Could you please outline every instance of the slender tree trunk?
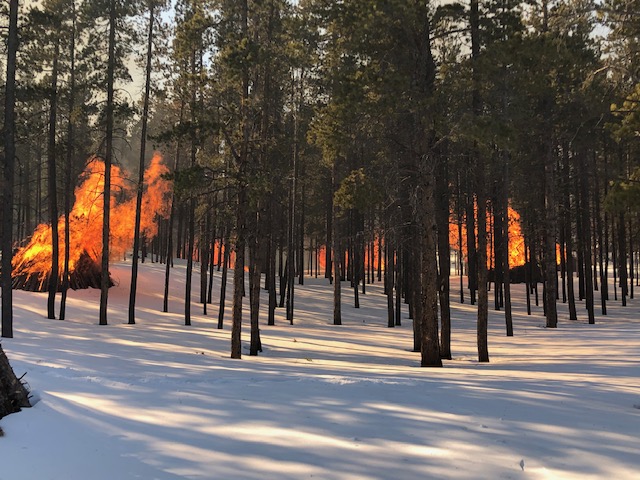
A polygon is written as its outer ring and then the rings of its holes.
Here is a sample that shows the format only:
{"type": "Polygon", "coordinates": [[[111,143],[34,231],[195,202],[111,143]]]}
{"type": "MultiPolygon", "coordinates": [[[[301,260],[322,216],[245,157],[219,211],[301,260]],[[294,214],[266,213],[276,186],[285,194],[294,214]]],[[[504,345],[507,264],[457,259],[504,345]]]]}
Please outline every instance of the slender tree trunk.
{"type": "MultiPolygon", "coordinates": [[[[333,311],[333,325],[342,325],[341,308],[341,258],[342,258],[340,242],[339,241],[338,220],[339,208],[333,200],[332,195],[332,222],[333,230],[332,234],[333,266],[333,279],[334,289],[333,302],[334,306],[333,311]]],[[[336,192],[337,186],[337,166],[335,162],[334,163],[332,174],[332,182],[333,186],[332,191],[336,192]]]]}
{"type": "Polygon", "coordinates": [[[138,263],[138,257],[140,244],[141,213],[143,192],[144,186],[144,177],[146,150],[146,141],[149,112],[152,60],[154,29],[155,18],[154,14],[155,0],[150,0],[148,4],[149,6],[149,19],[147,41],[147,52],[145,78],[145,87],[143,101],[143,107],[140,143],[138,184],[137,188],[133,251],[131,273],[131,281],[128,311],[128,324],[135,324],[135,308],[137,285],[138,263]]]}
{"type": "Polygon", "coordinates": [[[485,185],[484,162],[481,157],[481,155],[477,155],[476,174],[477,208],[478,240],[477,263],[478,281],[478,299],[477,338],[478,356],[479,362],[489,362],[488,343],[488,286],[486,222],[487,200],[485,190],[485,185]]]}
{"type": "MultiPolygon", "coordinates": [[[[175,193],[172,192],[170,200],[171,204],[170,216],[169,216],[166,252],[165,280],[164,285],[163,312],[168,312],[169,283],[170,275],[170,270],[173,265],[173,241],[174,221],[177,209],[178,208],[175,193]]],[[[174,167],[174,171],[178,171],[180,157],[181,145],[180,139],[178,138],[176,145],[174,167]]],[[[179,125],[182,126],[184,113],[185,102],[182,100],[180,110],[179,125]]]]}
{"type": "Polygon", "coordinates": [[[57,188],[56,145],[56,135],[58,92],[58,61],[60,46],[59,32],[56,32],[56,36],[53,61],[51,75],[51,83],[49,121],[48,144],[47,152],[49,209],[52,235],[52,261],[48,287],[47,317],[50,319],[55,319],[55,301],[59,283],[59,233],[57,188]]]}
{"type": "Polygon", "coordinates": [[[565,241],[567,277],[567,289],[569,312],[569,320],[577,320],[577,315],[575,299],[574,282],[573,236],[571,219],[572,215],[569,184],[571,183],[569,163],[569,156],[567,152],[564,156],[563,170],[564,172],[564,180],[563,192],[565,208],[563,217],[563,225],[565,241]]]}
{"type": "Polygon", "coordinates": [[[200,221],[200,249],[199,247],[200,255],[200,301],[203,305],[203,315],[207,315],[207,303],[208,267],[211,254],[210,249],[209,233],[210,221],[209,214],[207,213],[206,218],[200,221]]]}
{"type": "Polygon", "coordinates": [[[634,298],[634,260],[633,237],[633,232],[631,219],[631,215],[629,215],[628,222],[628,235],[629,253],[628,257],[629,285],[629,298],[632,299],[634,298]]]}
{"type": "Polygon", "coordinates": [[[440,340],[440,356],[445,359],[451,359],[451,322],[450,299],[450,286],[451,252],[449,240],[449,174],[447,166],[448,159],[443,155],[438,160],[436,171],[436,212],[439,276],[438,289],[441,321],[440,340]]]}
{"type": "Polygon", "coordinates": [[[464,305],[464,283],[463,279],[464,275],[463,246],[463,227],[462,229],[464,215],[462,206],[461,183],[460,175],[458,172],[457,177],[457,200],[456,204],[457,212],[458,242],[459,277],[460,285],[459,283],[460,291],[460,303],[464,305]]]}
{"type": "Polygon", "coordinates": [[[402,264],[402,249],[396,244],[396,255],[395,274],[396,278],[395,287],[395,293],[396,297],[395,302],[395,318],[396,326],[401,326],[401,314],[402,302],[403,288],[404,288],[402,280],[403,280],[402,264]]]}
{"type": "Polygon", "coordinates": [[[509,257],[509,154],[505,151],[503,154],[504,159],[503,168],[503,186],[501,190],[502,199],[501,200],[501,213],[504,219],[502,237],[503,235],[503,273],[504,295],[504,306],[506,330],[506,336],[513,336],[513,326],[512,311],[510,283],[511,285],[509,257]]]}
{"type": "Polygon", "coordinates": [[[582,209],[581,211],[583,231],[581,233],[585,250],[584,255],[585,266],[584,270],[585,274],[585,291],[586,307],[588,314],[588,318],[589,324],[595,324],[594,309],[594,294],[592,272],[591,261],[592,263],[591,239],[589,211],[589,207],[590,203],[589,199],[588,176],[587,162],[585,160],[585,154],[580,153],[580,163],[581,169],[580,182],[582,201],[582,209]]]}
{"type": "Polygon", "coordinates": [[[423,338],[422,329],[423,325],[422,288],[422,273],[421,269],[422,253],[422,241],[421,234],[418,230],[419,226],[412,222],[410,231],[411,251],[411,262],[409,262],[409,270],[410,268],[409,278],[405,285],[408,285],[409,297],[409,305],[410,315],[413,320],[413,352],[422,352],[422,344],[423,338]]]}
{"type": "MultiPolygon", "coordinates": [[[[246,231],[248,196],[247,186],[248,152],[250,137],[249,102],[249,77],[248,66],[244,66],[242,73],[241,100],[241,121],[240,125],[242,137],[239,156],[236,158],[238,175],[237,190],[235,253],[233,302],[232,311],[231,358],[241,359],[241,342],[242,312],[244,289],[244,275],[246,240],[246,231]]],[[[248,23],[248,0],[241,0],[240,4],[241,12],[241,31],[243,39],[249,40],[248,23]]]]}
{"type": "Polygon", "coordinates": [[[222,240],[222,245],[224,249],[223,264],[221,278],[220,297],[219,308],[218,323],[217,328],[222,330],[223,326],[225,309],[226,297],[227,282],[228,276],[228,270],[230,258],[230,241],[226,233],[223,242],[222,240]]]}
{"type": "Polygon", "coordinates": [[[4,124],[4,156],[2,194],[2,227],[1,231],[2,251],[0,279],[2,290],[2,297],[1,301],[2,309],[2,337],[13,338],[13,305],[12,286],[13,230],[14,223],[13,218],[14,182],[16,154],[15,143],[15,110],[16,88],[15,78],[16,70],[16,57],[18,46],[18,0],[9,0],[9,27],[7,41],[7,56],[5,86],[4,124]]]}
{"type": "Polygon", "coordinates": [[[293,172],[289,196],[289,220],[288,233],[286,273],[287,284],[286,295],[286,319],[293,325],[294,296],[295,258],[295,246],[294,242],[295,238],[295,221],[297,168],[297,142],[294,142],[294,149],[292,157],[292,167],[293,172]]]}
{"type": "Polygon", "coordinates": [[[65,245],[64,246],[64,260],[62,280],[62,289],[59,318],[63,321],[66,317],[66,303],[69,286],[70,238],[70,225],[71,197],[73,193],[71,178],[72,167],[75,149],[75,125],[73,116],[75,107],[76,85],[76,72],[75,63],[76,53],[75,49],[76,37],[76,13],[75,0],[71,1],[72,28],[70,35],[70,55],[68,105],[67,110],[68,119],[67,128],[67,146],[65,172],[65,186],[64,207],[65,211],[64,230],[65,245]]]}
{"type": "MultiPolygon", "coordinates": [[[[262,263],[261,231],[260,227],[256,227],[256,237],[251,239],[250,281],[250,350],[250,356],[256,356],[262,349],[259,327],[260,291],[262,263]]],[[[257,218],[256,224],[260,223],[261,219],[257,218]]]]}
{"type": "Polygon", "coordinates": [[[595,209],[598,250],[598,260],[600,279],[600,289],[601,311],[601,315],[607,315],[607,308],[606,304],[608,292],[608,278],[604,261],[604,252],[607,247],[605,245],[608,240],[608,235],[603,236],[602,214],[600,204],[600,195],[598,175],[596,173],[595,178],[596,187],[595,196],[595,209]]]}
{"type": "Polygon", "coordinates": [[[618,249],[618,258],[619,278],[622,306],[626,306],[627,304],[628,289],[627,266],[626,238],[625,217],[624,213],[619,213],[618,230],[618,240],[619,244],[618,249]]]}
{"type": "Polygon", "coordinates": [[[545,294],[546,324],[547,328],[556,328],[558,319],[556,303],[557,281],[556,244],[556,240],[555,231],[557,220],[555,196],[555,164],[551,145],[546,146],[544,171],[545,177],[545,198],[544,245],[545,279],[544,290],[545,294]]]}
{"type": "Polygon", "coordinates": [[[99,325],[107,325],[107,313],[109,280],[109,250],[111,187],[111,170],[113,155],[114,109],[115,64],[116,20],[116,0],[109,0],[109,7],[108,61],[107,68],[107,90],[105,156],[104,162],[105,166],[104,182],[103,207],[102,257],[101,266],[102,270],[101,277],[101,287],[99,321],[99,325]]]}
{"type": "MultiPolygon", "coordinates": [[[[276,295],[276,246],[274,238],[274,231],[273,223],[270,221],[270,231],[268,240],[269,244],[269,251],[268,260],[269,264],[268,275],[268,295],[269,299],[268,312],[268,325],[275,325],[276,295]]],[[[272,219],[273,211],[273,200],[271,200],[270,217],[272,219]]]]}
{"type": "Polygon", "coordinates": [[[389,235],[388,233],[385,242],[385,263],[386,267],[384,276],[385,280],[385,288],[387,299],[387,309],[388,327],[391,328],[395,327],[393,291],[394,285],[394,254],[389,235]]]}
{"type": "Polygon", "coordinates": [[[325,257],[325,278],[330,279],[331,281],[332,275],[331,271],[332,261],[331,256],[333,241],[332,242],[333,226],[333,203],[331,190],[329,190],[328,195],[326,215],[326,234],[325,257]]]}

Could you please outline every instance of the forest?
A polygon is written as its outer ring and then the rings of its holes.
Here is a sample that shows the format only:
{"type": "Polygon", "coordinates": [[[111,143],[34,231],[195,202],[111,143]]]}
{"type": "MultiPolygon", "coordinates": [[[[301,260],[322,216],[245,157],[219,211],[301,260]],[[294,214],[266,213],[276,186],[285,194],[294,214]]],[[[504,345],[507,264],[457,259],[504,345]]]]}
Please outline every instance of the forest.
{"type": "Polygon", "coordinates": [[[13,338],[13,288],[48,292],[47,317],[63,320],[68,289],[100,288],[99,325],[108,325],[109,263],[123,258],[132,261],[128,322],[135,325],[138,262],[165,264],[164,312],[174,259],[186,261],[184,324],[190,325],[194,309],[218,304],[218,329],[225,324],[225,302],[230,299],[231,358],[240,358],[243,320],[250,330],[250,356],[261,352],[260,321],[273,325],[277,308],[294,324],[296,289],[308,276],[323,277],[333,285],[333,324],[341,325],[344,289],[352,291],[355,309],[371,284],[382,282],[387,299],[386,320],[389,328],[401,325],[400,307],[406,303],[413,323],[413,347],[423,367],[438,367],[451,358],[451,302],[471,303],[477,310],[477,361],[489,363],[488,309],[503,311],[505,335],[513,335],[511,284],[524,282],[527,307],[543,304],[547,328],[558,327],[557,302],[568,303],[570,319],[606,317],[609,303],[632,300],[638,277],[640,173],[640,3],[636,0],[471,0],[463,2],[288,0],[44,0],[37,2],[3,1],[3,120],[1,241],[2,337],[13,338]],[[261,289],[268,293],[267,318],[260,318],[261,289]],[[222,288],[213,292],[213,271],[222,273],[222,288]],[[226,298],[226,276],[233,277],[231,299],[226,298]],[[243,319],[243,298],[250,303],[249,319],[243,319]],[[192,305],[191,294],[199,291],[199,303],[192,305]]]}

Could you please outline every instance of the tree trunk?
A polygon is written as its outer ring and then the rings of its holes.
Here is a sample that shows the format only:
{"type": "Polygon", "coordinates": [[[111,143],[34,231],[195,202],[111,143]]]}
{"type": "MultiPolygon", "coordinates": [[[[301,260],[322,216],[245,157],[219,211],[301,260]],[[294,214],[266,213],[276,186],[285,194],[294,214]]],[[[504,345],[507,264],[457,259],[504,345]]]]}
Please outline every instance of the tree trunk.
{"type": "Polygon", "coordinates": [[[627,304],[628,289],[627,266],[626,238],[625,218],[624,213],[619,213],[618,230],[618,258],[619,278],[622,306],[626,306],[627,304]]]}
{"type": "MultiPolygon", "coordinates": [[[[332,237],[333,277],[334,290],[333,301],[334,305],[333,312],[333,325],[342,325],[341,308],[341,261],[342,255],[339,241],[338,220],[339,208],[333,200],[332,195],[332,224],[333,228],[332,237]]],[[[335,192],[338,186],[337,175],[337,166],[335,162],[334,163],[332,174],[332,191],[335,192]]]]}
{"type": "Polygon", "coordinates": [[[155,17],[154,16],[154,10],[155,4],[154,0],[149,0],[149,19],[147,41],[147,51],[145,81],[145,88],[143,100],[143,105],[139,159],[139,170],[136,201],[135,223],[134,228],[134,238],[131,273],[131,281],[129,301],[128,324],[135,324],[135,306],[137,285],[138,263],[138,256],[140,244],[141,213],[144,184],[145,157],[146,155],[146,140],[149,112],[153,41],[155,17]]]}
{"type": "Polygon", "coordinates": [[[545,294],[546,324],[547,328],[556,328],[558,319],[556,303],[557,281],[556,244],[556,238],[555,233],[557,221],[555,195],[555,164],[552,149],[550,141],[545,153],[544,180],[545,187],[544,190],[544,210],[545,214],[544,229],[544,252],[543,256],[545,264],[545,281],[544,290],[545,294]]]}
{"type": "Polygon", "coordinates": [[[55,319],[55,302],[59,281],[59,234],[57,184],[56,151],[56,136],[58,93],[58,60],[60,47],[59,30],[56,35],[52,68],[51,75],[48,144],[47,151],[49,210],[52,235],[52,260],[48,288],[47,317],[50,319],[55,319]]]}
{"type": "MultiPolygon", "coordinates": [[[[262,263],[261,228],[258,226],[255,231],[255,237],[251,239],[250,277],[250,356],[256,356],[262,349],[259,327],[260,291],[262,263]]],[[[262,221],[258,218],[256,224],[262,221]]]]}
{"type": "Polygon", "coordinates": [[[504,151],[503,176],[503,185],[501,191],[501,213],[503,217],[503,238],[502,243],[504,247],[502,251],[503,257],[503,274],[504,296],[504,307],[506,330],[506,336],[514,336],[513,327],[510,282],[509,245],[509,154],[504,151]]]}
{"type": "Polygon", "coordinates": [[[447,165],[448,158],[442,155],[436,167],[437,174],[435,180],[436,197],[435,202],[436,213],[439,275],[438,289],[441,321],[440,340],[440,356],[445,359],[451,359],[451,322],[450,299],[450,257],[451,253],[449,239],[449,177],[447,165]]]}
{"type": "Polygon", "coordinates": [[[570,194],[569,186],[571,182],[569,163],[569,156],[567,152],[564,156],[563,171],[564,182],[563,191],[565,208],[563,214],[563,226],[565,239],[567,279],[567,291],[569,311],[569,320],[577,320],[577,315],[575,299],[574,278],[573,241],[572,225],[571,220],[572,216],[570,194]]]}
{"type": "Polygon", "coordinates": [[[385,265],[386,265],[384,277],[385,281],[385,288],[387,299],[387,309],[388,327],[392,328],[395,327],[393,290],[394,286],[394,253],[391,245],[389,233],[388,232],[385,241],[385,265]]]}
{"type": "Polygon", "coordinates": [[[478,243],[477,260],[477,279],[478,292],[477,309],[477,336],[478,362],[489,362],[488,343],[488,281],[487,258],[486,220],[487,202],[485,187],[484,160],[477,154],[476,175],[477,207],[478,243]]]}
{"type": "Polygon", "coordinates": [[[588,318],[589,324],[595,324],[594,309],[594,294],[591,261],[592,263],[591,239],[589,210],[588,171],[585,156],[582,152],[580,155],[580,164],[581,170],[580,181],[582,201],[582,208],[581,212],[582,220],[582,225],[583,231],[580,233],[583,238],[585,269],[584,267],[585,279],[585,290],[586,306],[588,314],[588,318]]]}
{"type": "MultiPolygon", "coordinates": [[[[435,220],[436,216],[435,185],[435,174],[422,172],[421,189],[419,203],[419,210],[421,229],[421,241],[422,245],[420,262],[421,266],[421,305],[422,315],[419,320],[421,324],[421,367],[441,367],[442,363],[439,346],[438,323],[438,276],[436,254],[437,236],[435,220]]],[[[430,172],[434,169],[428,168],[430,172]]]]}
{"type": "Polygon", "coordinates": [[[75,0],[71,1],[72,28],[70,35],[70,50],[69,85],[67,115],[67,146],[65,172],[65,186],[64,207],[65,211],[64,232],[65,243],[64,254],[64,260],[62,280],[62,289],[59,318],[63,321],[66,317],[66,303],[69,286],[70,234],[70,222],[71,198],[73,191],[71,179],[71,175],[75,148],[75,125],[73,117],[75,107],[76,85],[76,74],[75,63],[76,53],[75,48],[76,40],[76,15],[75,0]]]}
{"type": "Polygon", "coordinates": [[[115,64],[116,20],[116,0],[109,0],[109,7],[108,61],[107,70],[107,88],[106,121],[105,156],[104,162],[105,166],[103,204],[103,230],[102,234],[101,287],[99,321],[99,325],[107,325],[107,313],[109,281],[109,238],[110,230],[111,170],[113,155],[114,109],[115,64]]]}
{"type": "Polygon", "coordinates": [[[226,233],[224,239],[221,243],[221,248],[224,248],[223,264],[222,271],[220,291],[219,311],[217,328],[222,330],[223,325],[225,309],[228,274],[228,270],[230,257],[230,241],[226,233]]]}

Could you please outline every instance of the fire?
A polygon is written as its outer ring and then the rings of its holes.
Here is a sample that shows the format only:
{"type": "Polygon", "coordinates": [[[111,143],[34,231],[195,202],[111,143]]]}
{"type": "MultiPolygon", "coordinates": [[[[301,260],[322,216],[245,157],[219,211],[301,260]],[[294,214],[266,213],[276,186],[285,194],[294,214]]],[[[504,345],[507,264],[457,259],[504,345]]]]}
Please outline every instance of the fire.
{"type": "MultiPolygon", "coordinates": [[[[104,182],[104,164],[100,159],[94,158],[88,164],[81,176],[82,180],[80,184],[75,190],[75,203],[70,213],[69,263],[70,275],[74,273],[79,264],[88,257],[96,264],[100,265],[102,250],[103,202],[104,182]]],[[[134,183],[127,180],[126,172],[116,166],[112,166],[111,175],[111,191],[110,254],[112,258],[122,258],[133,242],[136,201],[134,183]]],[[[40,290],[46,288],[46,282],[51,269],[52,249],[52,227],[47,224],[42,224],[37,227],[28,244],[16,253],[13,260],[13,278],[22,277],[23,284],[38,283],[32,288],[40,290]]],[[[167,218],[169,211],[168,202],[164,201],[170,189],[170,183],[162,177],[168,170],[159,154],[155,154],[144,176],[146,188],[143,197],[141,221],[141,234],[149,239],[157,234],[156,217],[167,218]]],[[[60,240],[59,267],[61,273],[63,268],[65,239],[64,230],[64,216],[61,216],[57,225],[60,240]]]]}
{"type": "MultiPolygon", "coordinates": [[[[525,251],[524,238],[522,234],[520,223],[520,216],[517,211],[508,206],[509,232],[509,264],[510,268],[517,266],[521,266],[525,264],[525,251]]],[[[449,234],[449,241],[452,248],[459,249],[458,232],[458,227],[457,223],[450,223],[449,234]]],[[[466,235],[466,225],[462,224],[462,247],[463,255],[467,256],[466,235]]],[[[487,255],[488,263],[491,263],[490,253],[491,245],[487,245],[487,255]]],[[[487,234],[490,234],[491,225],[487,222],[487,234]]]]}

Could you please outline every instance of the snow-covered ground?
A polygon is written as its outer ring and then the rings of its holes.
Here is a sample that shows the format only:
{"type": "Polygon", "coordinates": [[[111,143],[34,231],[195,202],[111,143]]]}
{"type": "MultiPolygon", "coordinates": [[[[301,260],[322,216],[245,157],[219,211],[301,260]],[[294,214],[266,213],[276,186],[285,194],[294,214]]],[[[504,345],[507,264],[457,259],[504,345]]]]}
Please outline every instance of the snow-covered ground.
{"type": "Polygon", "coordinates": [[[161,313],[163,266],[144,263],[139,281],[138,324],[126,326],[129,276],[129,264],[114,265],[113,275],[120,285],[110,290],[110,326],[97,326],[98,290],[71,292],[67,321],[46,320],[46,295],[15,291],[15,338],[1,342],[18,375],[25,373],[37,402],[33,408],[0,420],[5,436],[0,439],[0,480],[197,479],[459,479],[527,478],[540,479],[640,479],[640,309],[635,299],[625,309],[610,301],[608,317],[598,316],[596,326],[587,325],[582,305],[578,322],[567,321],[566,306],[561,304],[559,329],[545,329],[541,306],[529,317],[524,313],[522,288],[516,287],[515,337],[505,337],[503,313],[490,311],[490,365],[476,363],[474,307],[453,302],[453,359],[442,369],[419,369],[419,355],[412,352],[412,323],[404,313],[402,327],[386,328],[385,303],[379,284],[369,288],[358,309],[353,309],[351,290],[344,288],[343,327],[331,326],[332,292],[324,279],[308,279],[305,286],[296,285],[295,324],[290,326],[279,309],[276,327],[261,326],[264,352],[258,357],[229,358],[230,299],[224,330],[216,330],[217,307],[210,305],[210,316],[201,316],[201,307],[194,304],[193,326],[183,326],[184,265],[173,269],[171,313],[161,313]]]}

